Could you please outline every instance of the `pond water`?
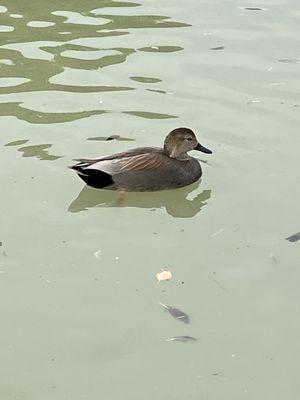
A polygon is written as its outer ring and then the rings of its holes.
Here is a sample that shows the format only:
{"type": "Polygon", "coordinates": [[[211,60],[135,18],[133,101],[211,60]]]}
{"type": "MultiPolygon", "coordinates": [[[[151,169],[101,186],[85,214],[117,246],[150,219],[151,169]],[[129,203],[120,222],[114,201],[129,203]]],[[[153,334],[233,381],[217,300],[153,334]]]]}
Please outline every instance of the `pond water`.
{"type": "Polygon", "coordinates": [[[299,396],[299,244],[284,239],[300,230],[299,211],[300,196],[299,167],[300,54],[299,47],[300,8],[297,0],[189,0],[185,2],[142,0],[135,2],[103,0],[76,1],[0,0],[0,111],[1,203],[0,254],[1,362],[0,393],[3,400],[123,399],[138,400],[239,400],[243,399],[294,400],[299,396]],[[212,155],[198,155],[203,169],[202,181],[185,188],[157,193],[129,193],[121,204],[117,193],[87,188],[67,166],[77,157],[94,157],[144,145],[160,146],[169,131],[180,126],[192,127],[203,145],[214,150],[212,155]],[[189,325],[176,320],[161,306],[160,302],[182,310],[190,317],[189,325]],[[156,274],[166,267],[174,274],[170,281],[157,283],[156,274]],[[165,339],[187,335],[196,339],[179,341],[165,339]],[[120,140],[105,141],[109,135],[120,135],[120,140]]]}

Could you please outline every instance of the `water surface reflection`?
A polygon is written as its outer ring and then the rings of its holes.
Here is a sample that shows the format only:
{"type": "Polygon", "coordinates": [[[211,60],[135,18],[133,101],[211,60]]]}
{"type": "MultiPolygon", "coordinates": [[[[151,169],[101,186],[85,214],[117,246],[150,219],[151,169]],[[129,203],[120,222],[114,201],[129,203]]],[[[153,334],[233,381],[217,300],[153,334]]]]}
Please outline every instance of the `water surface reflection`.
{"type": "MultiPolygon", "coordinates": [[[[164,43],[150,42],[151,36],[141,41],[136,33],[138,30],[181,28],[191,26],[187,23],[171,20],[170,16],[145,14],[142,4],[134,2],[115,1],[107,0],[103,1],[93,0],[86,2],[79,2],[75,0],[43,2],[33,0],[26,4],[18,0],[14,1],[2,0],[1,16],[2,20],[0,28],[2,40],[0,47],[0,91],[2,107],[0,111],[1,116],[11,115],[31,123],[47,124],[69,122],[88,117],[103,114],[103,110],[98,110],[97,102],[92,112],[85,109],[82,102],[78,112],[70,113],[63,113],[58,105],[51,113],[36,112],[33,104],[29,110],[21,106],[23,98],[16,95],[36,91],[41,95],[35,98],[37,106],[44,103],[45,92],[56,92],[75,93],[74,102],[78,103],[76,93],[114,92],[132,91],[137,89],[140,83],[162,83],[160,77],[143,77],[142,71],[137,74],[137,79],[129,81],[130,76],[110,73],[111,67],[124,64],[134,55],[138,60],[147,57],[146,52],[169,53],[184,50],[171,42],[164,43]],[[128,47],[128,43],[136,43],[136,45],[128,47]],[[82,71],[89,72],[82,75],[82,71]]],[[[150,109],[141,110],[127,110],[131,115],[150,119],[175,118],[166,112],[158,113],[150,109]]],[[[128,113],[123,108],[118,106],[117,111],[128,113]]]]}
{"type": "Polygon", "coordinates": [[[139,193],[127,192],[124,202],[120,201],[118,192],[107,190],[100,190],[85,186],[76,198],[72,202],[69,206],[68,211],[73,212],[80,212],[95,207],[132,207],[154,209],[165,208],[168,214],[176,218],[188,218],[193,217],[200,212],[201,208],[207,204],[207,202],[211,196],[211,190],[205,190],[191,198],[190,194],[199,187],[200,182],[195,182],[197,183],[179,189],[156,192],[139,193]]]}

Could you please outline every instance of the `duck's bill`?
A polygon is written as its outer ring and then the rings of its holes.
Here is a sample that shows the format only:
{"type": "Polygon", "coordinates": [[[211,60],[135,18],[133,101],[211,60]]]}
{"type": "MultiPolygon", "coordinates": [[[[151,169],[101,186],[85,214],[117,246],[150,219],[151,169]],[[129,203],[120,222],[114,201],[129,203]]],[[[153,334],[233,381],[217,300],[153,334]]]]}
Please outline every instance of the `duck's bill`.
{"type": "Polygon", "coordinates": [[[194,149],[195,150],[200,151],[207,154],[212,154],[212,151],[209,149],[203,146],[199,143],[198,144],[194,149]]]}

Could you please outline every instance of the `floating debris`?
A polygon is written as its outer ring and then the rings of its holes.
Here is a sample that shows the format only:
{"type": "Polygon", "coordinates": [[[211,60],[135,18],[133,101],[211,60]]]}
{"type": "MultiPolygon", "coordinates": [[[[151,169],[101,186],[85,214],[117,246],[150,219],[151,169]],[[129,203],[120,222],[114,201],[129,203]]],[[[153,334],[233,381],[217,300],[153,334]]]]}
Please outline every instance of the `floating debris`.
{"type": "Polygon", "coordinates": [[[279,62],[286,63],[300,63],[300,59],[292,59],[286,58],[284,59],[278,59],[279,62]]]}
{"type": "Polygon", "coordinates": [[[256,99],[252,99],[254,100],[250,100],[246,103],[248,104],[251,104],[260,103],[260,100],[256,99]]]}
{"type": "Polygon", "coordinates": [[[264,11],[267,9],[256,7],[245,7],[242,9],[253,11],[264,11]]]}
{"type": "Polygon", "coordinates": [[[269,84],[272,86],[279,86],[286,85],[287,82],[273,82],[269,84]]]}
{"type": "Polygon", "coordinates": [[[300,232],[298,232],[286,238],[286,240],[288,240],[290,242],[295,242],[299,240],[300,240],[300,232]]]}
{"type": "Polygon", "coordinates": [[[102,254],[101,248],[100,250],[96,251],[94,254],[96,258],[100,258],[102,254]]]}
{"type": "Polygon", "coordinates": [[[197,339],[191,336],[187,336],[185,335],[183,336],[178,336],[166,339],[165,341],[178,341],[186,343],[186,342],[190,342],[192,341],[197,342],[197,339]]]}
{"type": "Polygon", "coordinates": [[[218,46],[216,47],[212,47],[211,50],[222,50],[226,47],[224,46],[218,46]]]}
{"type": "Polygon", "coordinates": [[[160,302],[159,304],[166,310],[170,313],[172,317],[181,321],[187,324],[189,323],[189,317],[187,314],[180,310],[171,306],[167,305],[164,304],[160,302]]]}
{"type": "Polygon", "coordinates": [[[224,233],[224,228],[222,228],[220,229],[214,233],[210,235],[210,237],[214,237],[222,233],[223,231],[224,233]]]}
{"type": "Polygon", "coordinates": [[[215,282],[218,287],[225,291],[227,290],[224,286],[219,283],[215,278],[209,278],[214,282],[215,282]]]}
{"type": "Polygon", "coordinates": [[[152,89],[146,89],[147,91],[152,92],[164,94],[168,93],[164,91],[163,90],[153,89],[152,89]]]}
{"type": "Polygon", "coordinates": [[[112,136],[107,137],[106,141],[115,140],[117,140],[121,138],[120,135],[110,135],[112,136]]]}
{"type": "Polygon", "coordinates": [[[109,141],[113,140],[124,141],[134,141],[134,139],[126,137],[123,137],[119,135],[115,134],[107,137],[108,136],[91,137],[86,139],[86,140],[93,141],[109,141]]]}
{"type": "Polygon", "coordinates": [[[165,270],[161,272],[156,274],[156,276],[159,282],[162,281],[167,281],[171,279],[172,278],[172,274],[169,270],[165,270]]]}

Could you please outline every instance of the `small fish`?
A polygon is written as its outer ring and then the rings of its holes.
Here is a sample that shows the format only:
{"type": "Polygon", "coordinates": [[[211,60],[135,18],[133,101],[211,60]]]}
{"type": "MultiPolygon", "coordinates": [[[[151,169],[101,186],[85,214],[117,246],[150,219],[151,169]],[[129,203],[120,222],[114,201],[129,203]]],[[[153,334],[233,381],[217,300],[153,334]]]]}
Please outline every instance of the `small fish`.
{"type": "Polygon", "coordinates": [[[166,341],[174,341],[187,342],[192,341],[196,342],[197,340],[196,338],[189,336],[183,335],[185,336],[178,336],[166,339],[166,341]]]}
{"type": "Polygon", "coordinates": [[[179,320],[187,324],[189,323],[189,317],[187,314],[180,310],[171,306],[167,305],[164,304],[160,302],[159,304],[173,316],[174,318],[179,320]]]}
{"type": "Polygon", "coordinates": [[[286,240],[288,240],[290,242],[295,242],[299,240],[300,240],[300,232],[298,232],[294,234],[289,237],[286,238],[286,240]]]}

